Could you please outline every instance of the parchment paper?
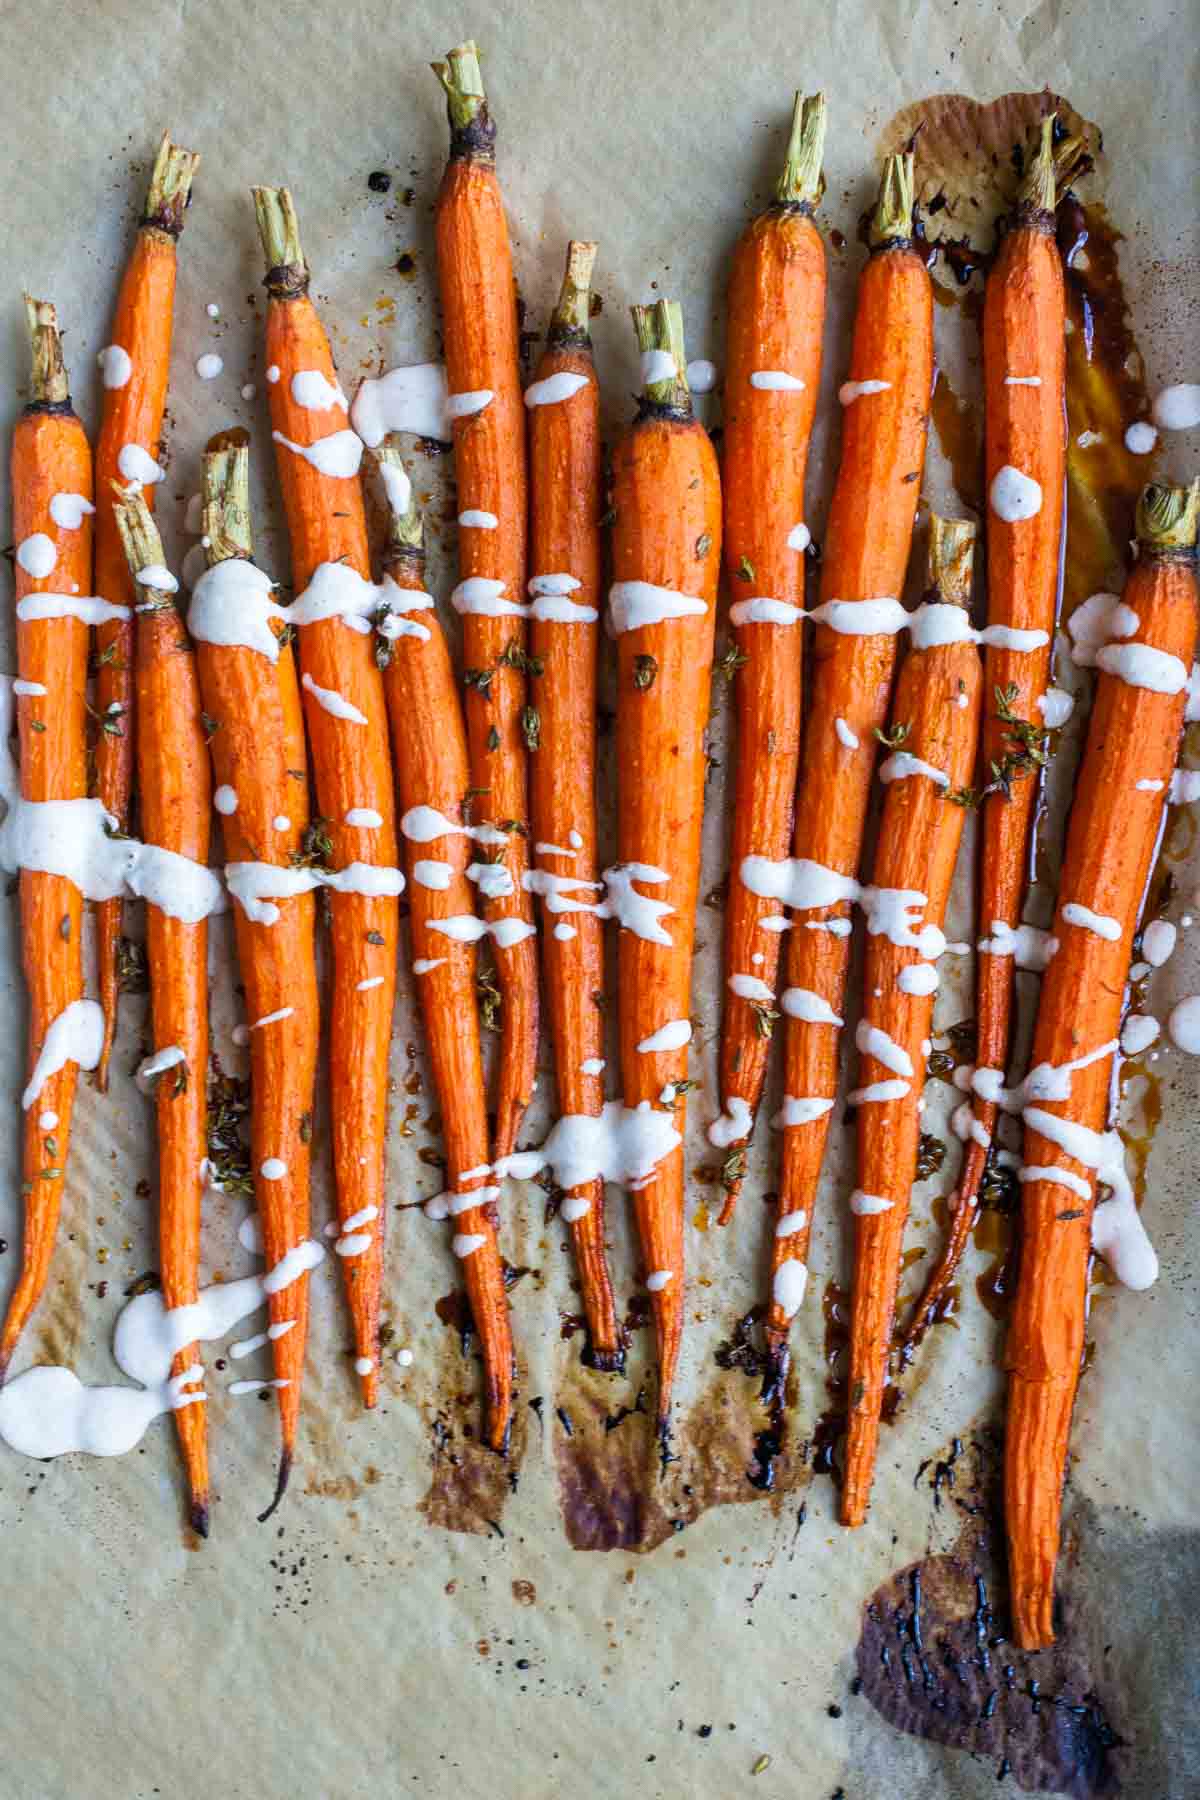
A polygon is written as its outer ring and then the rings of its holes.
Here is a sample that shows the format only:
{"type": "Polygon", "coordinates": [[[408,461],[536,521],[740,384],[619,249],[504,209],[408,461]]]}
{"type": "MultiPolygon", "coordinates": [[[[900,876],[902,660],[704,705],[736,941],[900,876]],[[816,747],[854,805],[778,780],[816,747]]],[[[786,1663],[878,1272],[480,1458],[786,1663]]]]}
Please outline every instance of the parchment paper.
{"type": "MultiPolygon", "coordinates": [[[[170,1420],[125,1459],[30,1463],[0,1446],[0,1794],[22,1800],[435,1794],[510,1796],[970,1796],[996,1792],[996,1759],[899,1730],[853,1682],[865,1601],[899,1570],[962,1543],[990,1506],[1003,1334],[974,1297],[985,1254],[971,1249],[956,1320],[934,1332],[883,1442],[869,1525],[853,1535],[836,1525],[831,1481],[802,1474],[801,1448],[826,1405],[821,1294],[845,1269],[853,1131],[835,1128],[814,1239],[810,1298],[793,1331],[796,1372],[781,1496],[756,1495],[742,1472],[761,1415],[746,1375],[718,1370],[713,1353],[762,1292],[773,1159],[766,1105],[735,1223],[688,1233],[690,1315],[677,1407],[684,1461],[653,1505],[692,1523],[647,1553],[572,1549],[561,1484],[580,1477],[557,1407],[584,1439],[623,1445],[648,1495],[657,1484],[643,1419],[602,1427],[648,1380],[643,1330],[624,1379],[588,1376],[559,1320],[577,1304],[563,1227],[543,1224],[541,1190],[511,1186],[505,1197],[504,1254],[526,1273],[511,1295],[520,1363],[519,1487],[491,1486],[470,1533],[437,1526],[421,1504],[478,1417],[479,1370],[432,1308],[456,1283],[446,1234],[413,1210],[391,1215],[385,1313],[413,1366],[388,1364],[377,1415],[358,1410],[342,1298],[328,1260],[316,1275],[299,1467],[282,1511],[260,1528],[278,1448],[272,1409],[224,1392],[234,1370],[209,1376],[214,1535],[200,1551],[187,1543],[170,1420]]],[[[796,85],[829,95],[826,226],[847,239],[830,257],[830,319],[808,514],[819,537],[831,481],[861,214],[873,193],[879,137],[897,110],[940,89],[990,97],[1050,85],[1104,129],[1103,178],[1152,385],[1196,377],[1179,356],[1197,309],[1195,11],[1169,4],[869,6],[856,0],[489,6],[158,4],[152,1],[3,8],[7,154],[0,198],[4,428],[27,381],[20,284],[58,302],[81,416],[96,425],[95,360],[161,128],[204,155],[182,245],[162,522],[175,559],[205,436],[233,421],[255,433],[260,561],[286,578],[263,390],[261,272],[248,185],[285,180],[294,189],[315,285],[348,384],[365,369],[438,354],[430,213],[447,143],[443,104],[426,62],[472,32],[482,44],[529,327],[543,328],[569,234],[600,239],[595,342],[611,434],[630,415],[636,365],[627,305],[658,291],[683,300],[690,354],[721,362],[726,257],[743,221],[767,199],[796,85]],[[204,384],[194,361],[215,348],[225,373],[204,384]],[[389,196],[367,192],[373,169],[391,172],[389,196]]],[[[1164,1118],[1149,1154],[1146,1216],[1164,1271],[1147,1295],[1100,1288],[1074,1430],[1063,1566],[1072,1697],[1091,1692],[1122,1744],[1108,1752],[1125,1794],[1160,1797],[1197,1791],[1192,1610],[1196,1569],[1194,1063],[1166,1048],[1158,1064],[1164,1118]]],[[[147,1024],[145,997],[126,997],[112,1097],[82,1089],[54,1278],[19,1361],[66,1360],[87,1380],[112,1380],[111,1330],[129,1280],[155,1265],[151,1110],[130,1081],[147,1024]]],[[[23,1010],[14,900],[0,907],[4,1058],[0,1078],[0,1294],[16,1274],[23,1010]]],[[[420,1032],[406,991],[396,1025],[390,1157],[398,1205],[439,1186],[420,1032]]],[[[719,912],[702,912],[696,969],[689,1214],[704,1218],[719,1008],[719,912]]],[[[727,694],[716,687],[703,892],[724,875],[727,694]]],[[[228,921],[213,929],[214,1044],[228,1067],[240,1068],[228,921]]],[[[215,1197],[204,1227],[204,1278],[258,1267],[234,1236],[245,1206],[215,1197]]],[[[961,310],[938,309],[938,356],[970,394],[974,330],[961,310]]],[[[1188,933],[1150,991],[1156,1016],[1196,985],[1196,934],[1188,933]]],[[[950,1193],[958,1149],[915,1194],[909,1244],[934,1247],[933,1197],[950,1193]]],[[[610,1205],[614,1276],[623,1305],[636,1285],[637,1257],[620,1195],[610,1205]]],[[[938,998],[938,1029],[972,1012],[966,961],[938,998]]],[[[328,1217],[327,1118],[320,1117],[314,1230],[328,1217]]],[[[553,1090],[549,1048],[525,1142],[541,1140],[553,1090]]],[[[13,668],[10,575],[0,575],[0,667],[13,668]]],[[[452,577],[453,525],[443,526],[430,575],[443,595],[452,577]]],[[[422,487],[445,513],[450,467],[429,460],[422,487]]],[[[1174,475],[1196,473],[1196,434],[1168,446],[1174,475]]],[[[950,934],[975,935],[964,867],[950,934]]],[[[953,502],[933,446],[925,494],[953,502]]],[[[1199,873],[1183,862],[1178,920],[1199,873]]],[[[955,1686],[949,1659],[933,1646],[937,1680],[955,1686]]],[[[930,1121],[950,1090],[932,1085],[930,1121]]]]}

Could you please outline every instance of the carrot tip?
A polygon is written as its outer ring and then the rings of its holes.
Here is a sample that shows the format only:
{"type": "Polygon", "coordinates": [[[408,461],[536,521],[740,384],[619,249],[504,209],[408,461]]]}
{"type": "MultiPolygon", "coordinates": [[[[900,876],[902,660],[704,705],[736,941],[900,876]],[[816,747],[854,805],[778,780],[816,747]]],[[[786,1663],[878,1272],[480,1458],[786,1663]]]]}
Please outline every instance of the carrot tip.
{"type": "Polygon", "coordinates": [[[189,1510],[189,1522],[192,1529],[200,1538],[208,1539],[210,1531],[210,1512],[207,1496],[193,1498],[189,1510]]]}
{"type": "Polygon", "coordinates": [[[670,1404],[668,1400],[666,1410],[660,1413],[656,1427],[656,1437],[659,1451],[660,1479],[665,1477],[668,1467],[678,1459],[672,1448],[672,1438],[670,1412],[670,1404]]]}
{"type": "Polygon", "coordinates": [[[258,1516],[257,1522],[263,1523],[268,1521],[281,1503],[288,1485],[292,1464],[292,1453],[290,1449],[284,1449],[281,1454],[276,1488],[273,1500],[265,1511],[258,1516]]]}
{"type": "Polygon", "coordinates": [[[586,1367],[601,1373],[623,1373],[626,1365],[626,1349],[622,1343],[612,1349],[598,1350],[590,1340],[581,1355],[581,1360],[586,1367]]]}
{"type": "Polygon", "coordinates": [[[790,1364],[790,1350],[786,1335],[767,1332],[766,1360],[760,1397],[761,1402],[767,1407],[772,1409],[780,1405],[783,1401],[790,1364]]]}

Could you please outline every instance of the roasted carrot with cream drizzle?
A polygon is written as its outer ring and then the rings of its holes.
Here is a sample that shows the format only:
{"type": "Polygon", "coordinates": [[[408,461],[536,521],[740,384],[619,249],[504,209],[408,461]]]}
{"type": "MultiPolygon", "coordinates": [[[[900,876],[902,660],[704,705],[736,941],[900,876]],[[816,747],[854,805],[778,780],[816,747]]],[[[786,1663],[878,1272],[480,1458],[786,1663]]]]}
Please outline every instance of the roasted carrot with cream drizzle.
{"type": "Polygon", "coordinates": [[[203,491],[208,570],[193,591],[188,612],[217,786],[213,797],[222,817],[239,964],[250,1028],[252,1162],[267,1276],[270,1333],[283,1447],[272,1513],[285,1491],[295,1451],[308,1322],[308,1272],[323,1255],[309,1238],[310,1168],[314,1085],[319,1028],[312,883],[304,852],[309,819],[306,749],[298,683],[286,613],[270,599],[274,583],[253,565],[249,503],[249,455],[247,434],[231,431],[212,439],[204,459],[203,491]],[[287,830],[278,830],[275,819],[287,815],[287,830]]]}
{"type": "MultiPolygon", "coordinates": [[[[858,1121],[858,1183],[850,1200],[855,1237],[849,1347],[849,1406],[840,1518],[848,1526],[863,1524],[870,1494],[890,1349],[903,1236],[918,1156],[921,1099],[936,985],[935,959],[944,946],[942,928],[965,818],[965,804],[976,757],[981,697],[981,663],[968,616],[976,527],[933,518],[930,525],[927,600],[912,618],[912,647],[900,670],[892,713],[891,752],[879,770],[886,789],[871,885],[863,893],[868,932],[863,981],[864,1011],[856,1029],[860,1085],[850,1096],[858,1121]]],[[[776,1243],[807,1230],[807,1219],[797,1215],[779,1220],[776,1243]]]]}
{"type": "Polygon", "coordinates": [[[398,964],[400,890],[386,706],[369,623],[380,601],[371,579],[359,466],[362,446],[349,424],[326,333],[313,303],[292,200],[287,189],[256,188],[255,205],[268,271],[267,365],[271,416],[297,592],[293,613],[321,826],[310,851],[327,865],[333,962],[330,1032],[333,1162],[341,1234],[336,1245],[354,1328],[357,1373],[364,1406],[374,1406],[378,1391],[379,1320],[386,1207],[385,1158],[389,1052],[398,964]]]}
{"type": "MultiPolygon", "coordinates": [[[[1028,879],[1028,853],[1047,740],[1040,704],[1047,690],[1058,596],[1065,479],[1065,305],[1063,272],[1055,234],[1055,156],[1052,116],[1042,123],[1039,149],[1019,190],[1014,213],[986,281],[983,323],[989,639],[986,652],[983,765],[989,776],[981,807],[980,885],[976,1015],[978,1068],[1004,1073],[1010,1052],[1016,935],[1028,879]]],[[[949,1236],[912,1316],[908,1341],[920,1338],[951,1282],[978,1215],[978,1194],[996,1124],[997,1108],[977,1092],[971,1098],[975,1128],[967,1140],[949,1236]]]]}
{"type": "Polygon", "coordinates": [[[644,392],[635,421],[618,441],[613,454],[611,628],[617,640],[618,864],[607,876],[610,908],[619,921],[619,1042],[625,1108],[671,1114],[675,1142],[631,1188],[645,1276],[654,1314],[659,1377],[657,1423],[661,1457],[668,1456],[671,1397],[682,1337],[684,1306],[684,1168],[681,1141],[685,1121],[691,973],[706,768],[705,744],[722,531],[719,475],[712,443],[692,414],[679,305],[661,301],[632,309],[643,365],[644,392]]]}
{"type": "MultiPolygon", "coordinates": [[[[0,728],[0,767],[4,771],[5,836],[13,830],[20,803],[86,802],[86,685],[88,650],[87,612],[72,599],[90,593],[92,565],[92,454],[82,425],[72,409],[55,308],[50,303],[25,299],[32,346],[32,397],[15,424],[11,456],[18,680],[2,684],[6,715],[0,728]],[[19,737],[19,787],[8,747],[14,709],[19,737]]],[[[0,1383],[6,1375],[13,1350],[46,1285],[57,1230],[79,1068],[97,1066],[104,1026],[97,1003],[83,1000],[82,893],[74,881],[5,856],[5,866],[19,873],[22,963],[29,1000],[27,1083],[22,1101],[24,1221],[20,1271],[0,1334],[0,1383]],[[50,1034],[62,1034],[63,1058],[51,1054],[50,1034]]]]}
{"type": "Polygon", "coordinates": [[[476,946],[482,927],[475,914],[468,868],[505,846],[503,835],[471,824],[466,734],[450,653],[432,599],[424,590],[425,557],[422,522],[397,444],[387,439],[376,454],[390,504],[390,530],[385,558],[384,607],[376,627],[391,726],[397,793],[409,880],[409,927],[415,984],[420,997],[445,1143],[447,1191],[426,1205],[431,1217],[453,1217],[453,1250],[462,1268],[485,1367],[487,1441],[499,1452],[507,1446],[513,1406],[513,1347],[496,1223],[500,1185],[490,1171],[486,1096],[476,998],[476,946]]]}
{"type": "Polygon", "coordinates": [[[534,1085],[538,1027],[538,978],[532,896],[523,882],[528,866],[527,749],[538,741],[537,695],[527,692],[525,606],[527,503],[525,432],[519,368],[519,331],[511,254],[495,160],[495,130],[483,88],[476,47],[469,41],[432,66],[447,93],[451,151],[436,205],[436,244],[459,504],[459,581],[451,598],[463,621],[465,709],[476,817],[508,834],[502,864],[509,877],[491,876],[483,901],[502,1002],[493,1160],[510,1154],[534,1085]]]}
{"type": "MultiPolygon", "coordinates": [[[[537,750],[530,755],[531,826],[535,867],[526,878],[542,897],[543,965],[554,1048],[560,1113],[570,1116],[601,1114],[604,1094],[603,926],[595,908],[603,890],[597,878],[595,778],[601,491],[599,396],[588,325],[591,275],[597,246],[572,240],[560,298],[550,323],[547,347],[525,396],[529,420],[531,603],[529,675],[539,725],[537,750]]],[[[559,1212],[570,1227],[588,1326],[587,1361],[602,1370],[618,1369],[624,1362],[624,1347],[615,1309],[604,1241],[604,1183],[599,1177],[565,1195],[559,1212]]]]}
{"type": "MultiPolygon", "coordinates": [[[[811,537],[804,519],[805,473],[820,374],[826,279],[825,247],[811,217],[822,188],[821,163],[825,130],[824,98],[796,96],[787,158],[772,205],[751,222],[735,250],[729,294],[723,472],[726,568],[731,598],[737,715],[736,785],[732,818],[731,866],[756,853],[777,862],[787,856],[800,749],[805,552],[811,537]]],[[[771,1046],[781,934],[761,924],[779,909],[735,878],[730,884],[725,914],[724,1015],[720,1055],[721,1114],[708,1131],[714,1145],[730,1152],[721,1224],[731,1217],[741,1180],[745,1148],[760,1100],[771,1046]]]]}
{"type": "MultiPolygon", "coordinates": [[[[164,475],[159,458],[170,361],[177,249],[199,156],[176,145],[164,134],[152,173],[144,215],[120,286],[109,344],[101,354],[103,413],[96,453],[95,595],[129,612],[100,621],[95,632],[96,670],[94,702],[101,728],[95,747],[95,793],[122,829],[128,829],[135,763],[134,606],[137,598],[114,517],[113,483],[140,483],[153,509],[155,485],[164,475]]],[[[123,901],[119,898],[99,902],[96,919],[100,1003],[105,1013],[105,1036],[97,1083],[106,1089],[119,1002],[119,957],[123,901]]]]}
{"type": "Polygon", "coordinates": [[[1164,809],[1180,743],[1200,616],[1195,563],[1200,484],[1185,489],[1151,485],[1144,490],[1137,511],[1137,558],[1121,597],[1137,625],[1098,651],[1099,676],[1084,755],[1075,784],[1053,931],[1060,944],[1043,978],[1029,1074],[1018,1090],[999,1093],[1002,1104],[1022,1112],[1024,1128],[1019,1279],[1007,1346],[1009,1380],[1005,1456],[1005,1506],[1013,1632],[1020,1647],[1039,1650],[1054,1639],[1053,1596],[1070,1420],[1082,1365],[1090,1258],[1095,1250],[1127,1285],[1141,1289],[1155,1280],[1157,1261],[1136,1208],[1120,1135],[1108,1125],[1113,1068],[1134,938],[1163,825],[1164,809]],[[1110,1197],[1095,1205],[1096,1185],[1107,1187],[1110,1197]]]}
{"type": "MultiPolygon", "coordinates": [[[[160,1255],[163,1305],[168,1309],[195,1304],[199,1291],[200,1226],[206,1150],[208,1047],[208,913],[197,918],[184,889],[196,884],[201,907],[206,899],[197,878],[184,871],[170,912],[148,899],[146,925],[154,1052],[141,1071],[155,1095],[158,1133],[160,1255]]],[[[145,843],[207,870],[212,818],[212,782],[194,654],[174,596],[178,585],[165,567],[162,544],[143,493],[121,489],[113,511],[137,594],[135,702],[138,716],[137,753],[141,826],[145,843]]],[[[188,1396],[203,1393],[203,1374],[195,1342],[177,1352],[170,1370],[179,1400],[174,1416],[189,1480],[191,1525],[201,1536],[209,1534],[206,1403],[188,1396]]]]}
{"type": "Polygon", "coordinates": [[[777,1120],[784,1137],[778,1214],[781,1221],[803,1213],[805,1228],[777,1240],[767,1333],[770,1356],[767,1395],[782,1393],[789,1323],[801,1304],[808,1236],[838,1078],[839,1039],[850,954],[850,901],[855,898],[870,789],[892,683],[898,633],[909,621],[900,605],[923,466],[933,369],[931,283],[924,259],[913,243],[913,161],[907,153],[887,158],[872,227],[870,257],[861,277],[848,379],[840,391],[844,422],[840,464],[826,530],[819,605],[807,672],[810,700],[790,862],[749,854],[732,872],[732,880],[791,908],[790,920],[776,906],[774,928],[790,929],[786,987],[777,1004],[785,1019],[785,1097],[777,1120]]]}

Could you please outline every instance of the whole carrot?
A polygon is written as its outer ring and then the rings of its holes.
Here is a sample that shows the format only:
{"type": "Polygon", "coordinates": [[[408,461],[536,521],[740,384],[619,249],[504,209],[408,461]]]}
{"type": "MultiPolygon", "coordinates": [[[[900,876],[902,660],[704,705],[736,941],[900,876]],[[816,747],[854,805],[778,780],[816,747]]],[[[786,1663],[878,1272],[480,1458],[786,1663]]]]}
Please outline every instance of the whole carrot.
{"type": "MultiPolygon", "coordinates": [[[[25,300],[32,344],[32,393],[14,428],[11,461],[19,680],[6,686],[5,703],[15,704],[20,745],[19,799],[30,804],[81,801],[86,792],[87,609],[73,597],[90,593],[92,563],[92,454],[83,428],[71,406],[55,308],[47,302],[25,300]]],[[[20,867],[22,963],[30,1007],[23,1131],[24,1226],[21,1267],[0,1335],[0,1383],[5,1376],[16,1344],[45,1287],[57,1229],[79,1066],[96,1067],[104,1024],[94,1002],[83,1001],[82,891],[64,875],[20,867]]],[[[5,761],[12,713],[0,729],[5,761]]],[[[5,791],[11,825],[16,791],[5,791]]]]}
{"type": "MultiPolygon", "coordinates": [[[[604,1095],[603,928],[595,907],[601,885],[597,879],[595,779],[601,462],[599,397],[588,326],[594,244],[571,241],[560,299],[550,324],[547,347],[524,399],[529,415],[531,602],[530,648],[531,696],[536,703],[538,749],[529,759],[535,867],[524,879],[543,899],[543,962],[554,1043],[560,1111],[566,1115],[601,1115],[604,1095]]],[[[624,1365],[624,1345],[616,1315],[604,1243],[604,1184],[598,1178],[567,1193],[560,1209],[571,1230],[588,1324],[588,1361],[610,1371],[624,1365]]]]}
{"type": "Polygon", "coordinates": [[[503,1272],[496,1235],[499,1186],[490,1176],[486,1097],[476,999],[476,945],[484,927],[475,914],[468,867],[505,844],[503,834],[468,824],[469,771],[465,729],[449,650],[430,596],[424,590],[425,557],[422,521],[398,447],[387,439],[377,454],[391,508],[378,653],[383,662],[410,895],[409,924],[415,977],[443,1122],[448,1190],[427,1208],[434,1217],[454,1217],[453,1249],[461,1264],[485,1366],[487,1440],[499,1452],[507,1446],[513,1403],[513,1351],[503,1272]]]}
{"type": "MultiPolygon", "coordinates": [[[[143,494],[121,489],[114,512],[137,593],[136,694],[139,801],[144,842],[176,857],[207,867],[211,831],[212,783],[193,648],[174,598],[178,586],[165,567],[161,541],[143,494]]],[[[168,1309],[195,1304],[199,1290],[200,1229],[207,1127],[208,1005],[208,920],[173,916],[151,901],[146,908],[147,954],[155,1051],[142,1070],[154,1084],[158,1125],[160,1251],[163,1303],[168,1309]]],[[[206,1406],[187,1397],[204,1389],[201,1378],[180,1384],[175,1420],[188,1475],[191,1525],[203,1537],[209,1532],[206,1406]]],[[[173,1381],[200,1366],[195,1343],[178,1352],[171,1369],[173,1381]]]]}
{"type": "MultiPolygon", "coordinates": [[[[933,363],[931,282],[923,259],[913,244],[913,160],[911,154],[887,158],[872,227],[872,250],[860,282],[848,380],[839,392],[844,411],[841,459],[828,521],[809,675],[810,704],[790,863],[748,854],[733,872],[733,881],[793,908],[790,922],[777,907],[764,929],[790,929],[786,989],[778,1001],[785,1018],[785,1099],[777,1121],[785,1133],[778,1214],[780,1222],[804,1214],[806,1226],[785,1240],[788,1262],[803,1263],[837,1080],[839,1039],[850,952],[850,900],[855,896],[877,740],[886,718],[896,654],[896,633],[909,622],[900,604],[924,459],[933,363]]],[[[767,1328],[771,1364],[767,1392],[782,1392],[789,1324],[801,1302],[803,1283],[794,1270],[776,1268],[767,1328]]]]}
{"type": "Polygon", "coordinates": [[[509,880],[493,875],[482,895],[503,1003],[493,1158],[511,1154],[534,1084],[538,1025],[537,965],[531,895],[522,881],[528,866],[526,749],[537,742],[537,710],[526,705],[524,595],[526,572],[526,468],[516,295],[502,197],[495,166],[495,132],[481,78],[476,46],[469,41],[432,66],[446,92],[452,143],[436,209],[436,244],[459,501],[459,582],[451,599],[463,619],[465,707],[472,780],[479,818],[509,834],[503,861],[509,880]]]}
{"type": "Polygon", "coordinates": [[[267,357],[271,415],[298,597],[294,605],[306,722],[312,748],[321,837],[313,850],[329,860],[333,988],[330,1028],[333,1161],[341,1235],[337,1247],[355,1333],[356,1367],[364,1406],[374,1406],[378,1390],[379,1318],[386,1205],[385,1158],[389,1047],[395,998],[400,890],[387,720],[381,673],[375,661],[368,619],[379,601],[372,582],[359,468],[362,444],[350,429],[325,330],[308,294],[309,279],[290,193],[285,189],[254,189],[259,228],[268,267],[267,357]]]}
{"type": "Polygon", "coordinates": [[[310,1150],[319,1023],[314,941],[313,872],[306,865],[308,797],[305,741],[297,678],[285,612],[269,599],[273,584],[252,562],[247,434],[231,431],[212,439],[203,461],[204,526],[209,567],[192,593],[188,614],[217,783],[213,801],[222,816],[239,963],[250,1027],[252,1159],[269,1288],[269,1330],[279,1402],[282,1448],[276,1494],[266,1518],[284,1495],[294,1455],[308,1323],[308,1271],[322,1254],[308,1239],[310,1150]]]}
{"type": "MultiPolygon", "coordinates": [[[[1065,474],[1065,306],[1063,272],[1055,235],[1055,159],[1052,116],[1043,121],[1039,148],[1018,193],[1016,208],[986,281],[983,326],[989,625],[984,691],[997,699],[986,710],[982,754],[992,778],[982,804],[977,992],[978,1068],[1002,1081],[1010,1050],[1016,936],[1027,883],[1028,852],[1046,740],[1040,704],[1048,685],[1058,592],[1065,474]]],[[[908,1340],[919,1339],[951,1282],[978,1215],[978,1194],[996,1121],[997,1108],[977,1091],[971,1100],[975,1127],[966,1143],[949,1238],[913,1313],[908,1340]]]]}
{"type": "Polygon", "coordinates": [[[1054,929],[1059,945],[1042,982],[1030,1073],[1019,1092],[998,1095],[1005,1104],[1022,1106],[1024,1122],[1020,1273],[1007,1350],[1009,1381],[1005,1458],[1005,1506],[1014,1638],[1023,1648],[1038,1649],[1053,1642],[1053,1589],[1069,1428],[1083,1355],[1089,1259],[1096,1249],[1126,1284],[1140,1289],[1154,1280],[1158,1267],[1133,1200],[1119,1134],[1105,1130],[1132,944],[1162,827],[1165,799],[1178,752],[1200,617],[1195,562],[1200,483],[1188,489],[1152,485],[1143,491],[1137,515],[1137,559],[1124,588],[1123,603],[1137,619],[1134,636],[1112,642],[1098,652],[1099,675],[1087,742],[1073,797],[1054,929]],[[1109,1188],[1111,1197],[1094,1206],[1096,1183],[1109,1188]]]}
{"type": "MultiPolygon", "coordinates": [[[[805,100],[796,95],[788,154],[773,205],[751,222],[735,250],[729,294],[724,444],[725,563],[733,601],[738,743],[730,860],[735,871],[747,856],[787,857],[799,760],[805,553],[811,535],[803,521],[805,472],[820,373],[826,278],[825,250],[811,215],[821,193],[825,108],[823,95],[805,100]]],[[[721,1115],[709,1131],[711,1142],[732,1152],[721,1224],[730,1219],[740,1186],[742,1161],[736,1156],[750,1135],[766,1075],[781,938],[761,923],[778,912],[776,903],[735,879],[730,885],[725,917],[725,1008],[720,1057],[721,1115]]]]}
{"type": "MultiPolygon", "coordinates": [[[[109,346],[100,355],[104,396],[101,428],[96,453],[96,549],[95,592],[101,598],[128,611],[98,622],[96,634],[97,669],[94,700],[102,731],[95,747],[95,793],[122,829],[127,829],[135,758],[134,630],[132,609],[137,598],[113,512],[113,483],[139,483],[153,508],[154,486],[164,474],[158,459],[168,380],[176,271],[176,249],[199,157],[175,145],[164,133],[151,176],[144,215],[120,286],[109,346]]],[[[99,902],[96,925],[100,1000],[105,1016],[105,1037],[97,1079],[105,1090],[119,1004],[118,960],[123,902],[118,898],[99,902]]]]}
{"type": "MultiPolygon", "coordinates": [[[[981,666],[968,618],[975,526],[934,518],[930,528],[927,601],[914,616],[912,648],[900,671],[892,714],[892,752],[879,771],[886,788],[871,886],[862,895],[869,933],[864,967],[864,1014],[856,1030],[861,1084],[851,1099],[858,1109],[858,1185],[851,1198],[855,1235],[849,1354],[850,1399],[841,1517],[846,1526],[864,1523],[871,1488],[910,1191],[916,1176],[921,1097],[936,981],[935,958],[944,945],[941,930],[965,820],[964,795],[973,771],[979,726],[981,666]]],[[[796,1267],[782,1260],[778,1247],[807,1229],[807,1220],[784,1218],[777,1228],[776,1270],[796,1267]]]]}
{"type": "MultiPolygon", "coordinates": [[[[670,1109],[680,1136],[685,1120],[690,981],[706,766],[705,744],[721,539],[720,485],[715,455],[706,432],[692,416],[679,305],[661,301],[632,309],[643,363],[644,394],[635,420],[613,451],[611,624],[618,650],[617,740],[619,757],[618,866],[608,874],[610,904],[619,921],[620,1055],[625,1106],[670,1109]]],[[[659,1373],[658,1434],[664,1461],[668,1452],[671,1396],[682,1336],[684,1300],[684,1170],[681,1144],[661,1158],[632,1193],[643,1262],[654,1313],[659,1373]]]]}

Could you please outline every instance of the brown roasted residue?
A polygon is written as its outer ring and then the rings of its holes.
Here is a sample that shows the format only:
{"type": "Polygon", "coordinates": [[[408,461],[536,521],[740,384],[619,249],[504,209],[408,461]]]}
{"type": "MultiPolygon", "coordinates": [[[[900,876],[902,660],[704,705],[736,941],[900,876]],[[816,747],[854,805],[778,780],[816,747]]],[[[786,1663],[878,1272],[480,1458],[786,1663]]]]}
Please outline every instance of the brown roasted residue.
{"type": "Polygon", "coordinates": [[[440,1409],[431,1425],[431,1482],[418,1508],[429,1523],[450,1531],[504,1536],[499,1522],[510,1493],[515,1489],[518,1470],[524,1456],[528,1430],[528,1410],[522,1406],[514,1410],[508,1453],[504,1457],[479,1440],[467,1426],[440,1409]]]}

